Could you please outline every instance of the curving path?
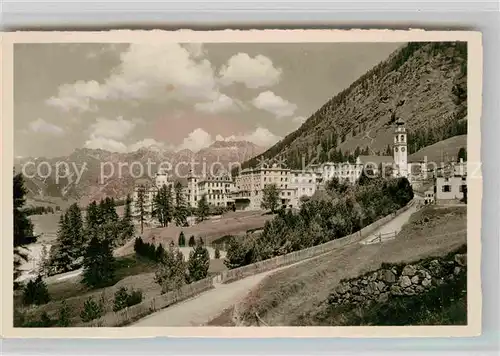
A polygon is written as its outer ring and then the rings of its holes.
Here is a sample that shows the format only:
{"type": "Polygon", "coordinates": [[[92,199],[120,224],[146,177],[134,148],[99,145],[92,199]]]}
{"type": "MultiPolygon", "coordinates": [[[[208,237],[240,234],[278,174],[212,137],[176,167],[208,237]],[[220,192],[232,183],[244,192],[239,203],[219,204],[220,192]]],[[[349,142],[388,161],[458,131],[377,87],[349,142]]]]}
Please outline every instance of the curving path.
{"type": "MultiPolygon", "coordinates": [[[[311,260],[310,258],[299,262],[255,275],[247,277],[238,281],[227,284],[214,284],[215,288],[184,301],[176,304],[152,314],[128,326],[136,327],[145,326],[145,327],[160,326],[199,326],[204,325],[221,314],[226,309],[236,304],[246,297],[251,290],[256,287],[266,277],[280,270],[311,260]]],[[[374,238],[374,236],[387,231],[399,231],[409,218],[417,209],[414,203],[408,210],[402,213],[381,227],[373,234],[363,241],[374,238]]],[[[312,259],[324,256],[322,255],[313,257],[312,259]]],[[[360,243],[356,241],[352,243],[360,243]]]]}

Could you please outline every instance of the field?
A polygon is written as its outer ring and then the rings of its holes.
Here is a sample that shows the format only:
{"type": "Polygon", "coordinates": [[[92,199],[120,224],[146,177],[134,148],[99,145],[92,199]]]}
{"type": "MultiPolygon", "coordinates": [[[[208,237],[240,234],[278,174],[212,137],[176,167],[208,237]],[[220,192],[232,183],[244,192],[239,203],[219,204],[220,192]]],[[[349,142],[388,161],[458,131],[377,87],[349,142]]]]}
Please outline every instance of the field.
{"type": "MultiPolygon", "coordinates": [[[[48,290],[51,298],[50,302],[38,307],[29,307],[27,308],[21,307],[20,295],[15,296],[15,304],[21,308],[30,320],[39,319],[43,312],[47,312],[52,317],[57,317],[63,299],[69,307],[71,314],[71,318],[73,325],[80,321],[79,315],[83,309],[84,302],[90,297],[97,301],[104,300],[105,309],[107,312],[112,311],[114,297],[114,293],[121,287],[138,290],[139,288],[143,293],[143,299],[154,297],[161,294],[161,288],[154,280],[156,266],[155,262],[149,260],[132,254],[132,255],[120,257],[116,260],[117,267],[114,284],[108,287],[92,290],[80,283],[80,276],[50,283],[48,283],[48,290]]],[[[209,275],[214,275],[226,269],[222,258],[225,254],[221,250],[221,259],[210,259],[209,275]]],[[[189,253],[189,248],[183,248],[182,251],[185,255],[189,253]]],[[[213,258],[213,250],[210,253],[213,258]]]]}
{"type": "Polygon", "coordinates": [[[267,324],[275,326],[284,325],[316,325],[312,316],[321,311],[322,306],[330,293],[338,284],[340,280],[359,276],[366,272],[378,269],[382,263],[397,263],[414,261],[429,256],[441,256],[460,247],[466,243],[466,207],[443,208],[428,206],[412,215],[409,221],[402,229],[396,239],[379,244],[367,245],[356,244],[343,247],[323,256],[273,274],[261,283],[238,308],[238,312],[242,319],[255,317],[256,311],[267,324]]]}
{"type": "Polygon", "coordinates": [[[458,136],[455,136],[438,142],[434,144],[421,149],[408,157],[408,162],[424,160],[422,159],[426,158],[427,162],[434,162],[438,163],[438,165],[442,162],[446,162],[450,160],[456,161],[458,152],[460,148],[467,148],[467,135],[462,135],[458,136]]]}
{"type": "MultiPolygon", "coordinates": [[[[187,241],[192,234],[195,238],[202,237],[207,246],[216,239],[225,235],[244,235],[249,230],[263,227],[266,221],[272,219],[273,215],[263,213],[259,211],[240,211],[236,212],[229,212],[219,217],[212,217],[200,223],[187,227],[179,227],[172,225],[165,228],[145,228],[142,237],[145,242],[157,244],[162,244],[167,247],[172,240],[176,245],[180,232],[183,231],[187,241]]],[[[115,251],[117,255],[126,255],[133,252],[133,241],[131,241],[115,251]]]]}

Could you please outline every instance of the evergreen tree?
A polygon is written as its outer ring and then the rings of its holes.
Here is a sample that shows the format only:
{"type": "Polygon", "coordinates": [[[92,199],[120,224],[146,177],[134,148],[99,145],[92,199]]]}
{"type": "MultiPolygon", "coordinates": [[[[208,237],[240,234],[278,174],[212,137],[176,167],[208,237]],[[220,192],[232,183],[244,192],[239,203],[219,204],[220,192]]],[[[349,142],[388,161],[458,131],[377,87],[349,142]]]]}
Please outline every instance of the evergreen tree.
{"type": "Polygon", "coordinates": [[[463,147],[461,147],[458,152],[457,157],[457,162],[460,162],[460,158],[461,160],[462,158],[465,163],[467,160],[467,152],[465,148],[463,147]]]}
{"type": "Polygon", "coordinates": [[[84,306],[84,308],[81,313],[80,316],[83,322],[89,322],[93,320],[101,317],[104,313],[104,308],[102,304],[101,303],[97,303],[92,297],[90,297],[85,301],[84,306]]]}
{"type": "Polygon", "coordinates": [[[42,247],[39,260],[38,270],[38,274],[42,276],[46,276],[49,275],[50,269],[50,265],[49,252],[47,246],[48,245],[43,244],[42,247]]]}
{"type": "Polygon", "coordinates": [[[201,222],[205,220],[209,214],[209,206],[208,204],[206,195],[204,194],[200,199],[197,204],[196,214],[198,223],[199,222],[201,222]]]}
{"type": "Polygon", "coordinates": [[[33,232],[33,226],[27,214],[23,209],[26,202],[26,190],[23,177],[21,173],[13,176],[13,222],[14,234],[13,238],[14,256],[13,276],[14,282],[14,288],[19,288],[19,284],[15,281],[21,275],[20,268],[21,264],[29,259],[28,257],[25,246],[30,243],[35,242],[37,238],[33,232]]]}
{"type": "Polygon", "coordinates": [[[174,188],[175,192],[175,205],[174,216],[175,222],[177,226],[187,226],[187,219],[188,215],[187,206],[183,192],[183,188],[181,183],[177,181],[174,188]]]}
{"type": "Polygon", "coordinates": [[[184,247],[186,242],[185,240],[185,236],[183,231],[181,231],[179,235],[178,242],[178,246],[180,247],[184,247]]]}
{"type": "Polygon", "coordinates": [[[69,307],[66,302],[66,301],[63,300],[61,304],[61,308],[59,310],[59,317],[56,325],[59,327],[68,327],[70,324],[70,312],[69,307]]]}
{"type": "Polygon", "coordinates": [[[94,288],[108,285],[113,280],[114,276],[115,262],[110,244],[108,239],[100,240],[94,237],[90,242],[86,250],[83,265],[84,263],[84,269],[82,282],[87,285],[94,288]]]}
{"type": "Polygon", "coordinates": [[[51,247],[50,254],[50,268],[56,273],[62,273],[73,270],[77,265],[76,261],[80,254],[80,251],[76,242],[72,238],[70,221],[68,212],[61,214],[59,224],[56,241],[55,245],[51,247]]]}
{"type": "Polygon", "coordinates": [[[155,280],[161,287],[163,293],[180,289],[186,282],[186,265],[183,254],[171,243],[167,252],[166,250],[165,257],[161,260],[155,273],[155,280]]]}
{"type": "Polygon", "coordinates": [[[146,188],[144,185],[140,185],[137,189],[137,200],[136,204],[138,212],[138,218],[140,222],[141,228],[141,236],[143,233],[144,227],[144,223],[148,215],[148,211],[146,209],[145,197],[146,193],[146,188]]]}
{"type": "Polygon", "coordinates": [[[210,262],[209,252],[203,245],[200,240],[196,247],[190,252],[189,259],[187,265],[189,273],[189,277],[191,281],[196,281],[200,280],[204,278],[208,275],[208,271],[210,262]]]}
{"type": "Polygon", "coordinates": [[[85,237],[84,230],[83,221],[81,211],[78,205],[74,202],[69,208],[67,212],[69,228],[68,229],[69,239],[71,240],[74,247],[74,258],[76,259],[83,255],[87,242],[85,237]]]}
{"type": "Polygon", "coordinates": [[[190,247],[194,247],[196,244],[194,235],[191,235],[190,239],[189,237],[188,246],[190,247]]]}
{"type": "Polygon", "coordinates": [[[46,285],[41,276],[37,276],[37,278],[28,282],[24,288],[23,293],[23,304],[28,305],[34,304],[39,305],[49,303],[50,299],[49,293],[46,285]]]}
{"type": "Polygon", "coordinates": [[[220,250],[218,246],[218,244],[215,248],[214,255],[214,259],[219,259],[220,257],[220,250]]]}
{"type": "Polygon", "coordinates": [[[172,189],[171,185],[163,185],[155,196],[153,200],[154,207],[153,212],[153,216],[155,216],[163,227],[167,227],[168,223],[172,221],[173,212],[172,195],[172,189]]]}
{"type": "Polygon", "coordinates": [[[134,226],[132,217],[131,206],[132,201],[130,195],[128,194],[126,198],[123,219],[122,217],[121,224],[121,229],[122,242],[130,240],[134,235],[134,226]]]}
{"type": "Polygon", "coordinates": [[[263,196],[261,204],[261,208],[271,210],[272,213],[276,213],[275,212],[279,205],[279,192],[276,185],[274,184],[270,184],[266,186],[265,186],[263,190],[263,196]]]}

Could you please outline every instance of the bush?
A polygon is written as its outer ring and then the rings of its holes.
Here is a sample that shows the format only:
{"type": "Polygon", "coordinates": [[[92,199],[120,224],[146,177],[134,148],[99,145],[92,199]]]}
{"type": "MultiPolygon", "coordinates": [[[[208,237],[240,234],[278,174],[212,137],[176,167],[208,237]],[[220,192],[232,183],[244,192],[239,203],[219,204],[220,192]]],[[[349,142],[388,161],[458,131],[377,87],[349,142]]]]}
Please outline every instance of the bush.
{"type": "Polygon", "coordinates": [[[34,327],[38,328],[45,327],[52,327],[56,325],[57,321],[58,320],[51,319],[48,314],[47,312],[43,312],[39,320],[25,321],[23,325],[21,326],[26,327],[34,327]]]}
{"type": "Polygon", "coordinates": [[[179,235],[178,242],[178,246],[180,247],[184,247],[186,243],[185,238],[184,232],[182,230],[179,235]]]}
{"type": "Polygon", "coordinates": [[[216,246],[214,254],[214,258],[217,259],[221,258],[220,257],[220,251],[218,246],[216,246]]]}
{"type": "Polygon", "coordinates": [[[84,308],[80,315],[81,318],[83,322],[88,322],[101,317],[103,315],[104,311],[103,305],[100,303],[95,302],[92,297],[90,297],[85,301],[84,306],[84,308]]]}
{"type": "Polygon", "coordinates": [[[59,318],[57,321],[57,326],[60,327],[68,327],[70,324],[70,311],[68,306],[64,300],[61,305],[61,307],[59,311],[59,318]]]}
{"type": "Polygon", "coordinates": [[[34,304],[39,305],[44,304],[50,301],[50,298],[47,287],[41,276],[39,276],[34,280],[28,282],[23,291],[23,304],[28,305],[34,304]]]}
{"type": "Polygon", "coordinates": [[[138,304],[143,301],[143,295],[141,290],[133,290],[129,293],[125,287],[122,287],[115,293],[113,311],[116,312],[130,306],[138,304]]]}
{"type": "Polygon", "coordinates": [[[194,235],[192,235],[189,240],[188,245],[189,247],[193,247],[197,244],[196,243],[194,235]]]}

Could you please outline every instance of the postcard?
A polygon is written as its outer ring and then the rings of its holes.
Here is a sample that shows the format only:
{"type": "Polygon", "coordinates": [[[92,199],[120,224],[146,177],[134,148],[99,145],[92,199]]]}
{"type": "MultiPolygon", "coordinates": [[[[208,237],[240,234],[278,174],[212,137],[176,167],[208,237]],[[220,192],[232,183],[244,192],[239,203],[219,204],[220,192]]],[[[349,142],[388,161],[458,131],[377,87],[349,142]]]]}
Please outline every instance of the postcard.
{"type": "Polygon", "coordinates": [[[472,336],[481,334],[481,132],[482,48],[480,32],[465,31],[317,30],[131,31],[93,32],[15,32],[2,34],[2,229],[2,336],[7,337],[348,337],[421,337],[472,336]]]}

